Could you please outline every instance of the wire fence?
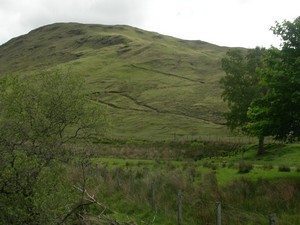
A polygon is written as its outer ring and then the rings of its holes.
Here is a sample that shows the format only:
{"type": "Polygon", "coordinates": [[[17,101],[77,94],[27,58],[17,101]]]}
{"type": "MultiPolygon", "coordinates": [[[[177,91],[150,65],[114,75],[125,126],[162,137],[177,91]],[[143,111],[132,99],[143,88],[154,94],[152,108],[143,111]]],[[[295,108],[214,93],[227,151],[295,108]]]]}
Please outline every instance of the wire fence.
{"type": "MultiPolygon", "coordinates": [[[[152,208],[155,213],[153,222],[146,224],[155,224],[155,217],[157,212],[161,211],[170,212],[171,209],[173,214],[177,213],[177,225],[186,225],[192,215],[195,224],[215,225],[230,224],[231,219],[233,224],[263,224],[274,225],[278,223],[285,225],[297,225],[296,223],[285,221],[271,212],[269,214],[265,211],[261,212],[259,207],[254,210],[251,205],[250,210],[247,210],[247,206],[242,206],[240,201],[235,205],[229,203],[228,201],[222,202],[222,197],[226,196],[231,193],[222,192],[218,184],[211,181],[214,178],[213,173],[209,176],[201,176],[201,185],[194,183],[186,178],[184,175],[177,172],[167,170],[163,173],[148,173],[142,166],[138,166],[138,172],[131,168],[126,169],[121,167],[111,168],[108,166],[97,165],[93,170],[93,174],[105,184],[109,185],[109,191],[113,190],[124,193],[133,202],[134,200],[138,202],[142,200],[144,205],[152,208]],[[223,193],[219,202],[214,202],[219,197],[211,197],[218,193],[223,193]],[[210,196],[210,192],[215,193],[210,196]],[[200,218],[205,217],[205,219],[200,218]]],[[[241,189],[247,190],[247,183],[238,183],[241,189]]]]}
{"type": "MultiPolygon", "coordinates": [[[[176,141],[191,141],[210,142],[227,143],[246,144],[257,144],[258,142],[258,138],[249,136],[230,136],[210,135],[187,135],[177,134],[173,134],[173,140],[176,141]]],[[[283,141],[275,140],[274,138],[270,137],[265,137],[264,142],[266,144],[277,144],[284,143],[283,141]]],[[[298,141],[294,143],[300,143],[300,141],[298,141]]]]}

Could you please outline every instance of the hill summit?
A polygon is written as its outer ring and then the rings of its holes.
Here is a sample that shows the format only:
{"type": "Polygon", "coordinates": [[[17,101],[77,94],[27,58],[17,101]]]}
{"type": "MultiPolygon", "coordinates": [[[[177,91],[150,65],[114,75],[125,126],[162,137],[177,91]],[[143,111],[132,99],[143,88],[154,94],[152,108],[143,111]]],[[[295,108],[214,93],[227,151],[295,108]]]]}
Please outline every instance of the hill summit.
{"type": "Polygon", "coordinates": [[[111,118],[111,126],[109,134],[115,138],[165,139],[170,138],[175,134],[184,135],[216,135],[225,133],[224,120],[222,115],[226,108],[220,97],[219,79],[224,75],[221,69],[220,62],[228,49],[201,41],[187,41],[128,26],[113,26],[90,24],[66,23],[57,23],[38,28],[25,35],[14,38],[0,46],[0,74],[15,73],[30,73],[59,66],[69,68],[74,72],[82,74],[88,83],[88,94],[92,100],[96,101],[102,106],[106,106],[111,118]]]}

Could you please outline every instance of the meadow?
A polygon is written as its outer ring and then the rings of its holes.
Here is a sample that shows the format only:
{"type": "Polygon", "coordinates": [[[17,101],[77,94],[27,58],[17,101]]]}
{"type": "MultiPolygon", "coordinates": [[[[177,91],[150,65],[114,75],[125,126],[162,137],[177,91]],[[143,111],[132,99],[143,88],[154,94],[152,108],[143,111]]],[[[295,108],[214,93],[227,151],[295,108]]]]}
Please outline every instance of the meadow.
{"type": "MultiPolygon", "coordinates": [[[[221,202],[222,208],[222,224],[269,224],[269,215],[276,214],[276,224],[297,224],[300,218],[298,212],[300,206],[298,202],[300,192],[299,185],[300,172],[299,157],[299,144],[288,145],[282,144],[270,144],[266,146],[267,154],[262,157],[256,157],[256,151],[257,145],[243,145],[233,148],[224,155],[218,151],[212,156],[205,156],[198,160],[192,157],[190,150],[201,153],[201,149],[192,147],[191,142],[179,143],[179,148],[173,146],[169,143],[163,147],[159,148],[156,156],[145,154],[149,152],[153,153],[154,146],[130,144],[114,148],[110,147],[103,151],[99,150],[101,157],[97,155],[98,150],[94,147],[90,154],[90,163],[86,170],[89,175],[88,190],[107,207],[109,218],[123,224],[176,224],[178,219],[178,191],[182,191],[182,224],[215,224],[215,202],[221,202]],[[245,161],[248,166],[252,165],[249,171],[244,169],[245,161]],[[115,148],[119,149],[124,157],[120,157],[115,148]],[[178,150],[181,158],[178,158],[178,150]],[[141,151],[143,156],[139,155],[141,151]]],[[[217,144],[203,143],[212,152],[211,146],[217,146],[217,144]]]]}

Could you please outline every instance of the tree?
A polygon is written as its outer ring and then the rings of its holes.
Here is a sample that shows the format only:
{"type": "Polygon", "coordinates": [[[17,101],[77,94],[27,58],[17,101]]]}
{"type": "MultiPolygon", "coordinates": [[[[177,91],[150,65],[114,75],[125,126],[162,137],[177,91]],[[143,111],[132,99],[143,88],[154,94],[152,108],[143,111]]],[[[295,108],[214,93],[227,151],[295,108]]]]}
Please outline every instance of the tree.
{"type": "Polygon", "coordinates": [[[222,59],[222,68],[226,74],[220,81],[223,92],[222,94],[223,100],[227,102],[229,110],[225,115],[227,121],[227,125],[232,131],[237,130],[247,134],[251,134],[257,136],[259,139],[259,145],[258,154],[263,154],[263,143],[265,134],[264,132],[258,133],[249,132],[248,126],[249,120],[247,112],[251,104],[255,99],[259,98],[265,94],[265,89],[260,84],[260,76],[256,69],[264,67],[262,60],[265,53],[265,49],[257,47],[254,49],[250,49],[245,53],[239,49],[235,49],[227,51],[226,57],[222,59]]]}
{"type": "Polygon", "coordinates": [[[103,133],[106,122],[105,111],[86,98],[83,79],[67,71],[55,70],[57,71],[46,71],[29,76],[22,76],[12,75],[1,78],[0,83],[0,168],[0,208],[1,212],[0,219],[0,224],[54,224],[68,211],[74,200],[68,197],[73,194],[69,183],[64,180],[64,167],[59,162],[65,160],[64,156],[66,144],[76,139],[85,139],[94,135],[98,136],[103,133]],[[45,222],[50,215],[55,215],[51,221],[45,222]],[[57,192],[53,195],[53,188],[57,192]],[[40,185],[39,181],[46,182],[40,185]]]}
{"type": "Polygon", "coordinates": [[[294,22],[285,21],[281,24],[277,22],[271,29],[275,35],[281,37],[282,42],[280,50],[274,47],[267,50],[265,61],[265,66],[260,72],[262,79],[262,84],[269,90],[266,95],[253,103],[249,111],[249,115],[251,119],[250,128],[253,132],[259,132],[263,130],[267,130],[277,139],[287,141],[292,141],[300,137],[300,16],[293,21],[294,22]]]}

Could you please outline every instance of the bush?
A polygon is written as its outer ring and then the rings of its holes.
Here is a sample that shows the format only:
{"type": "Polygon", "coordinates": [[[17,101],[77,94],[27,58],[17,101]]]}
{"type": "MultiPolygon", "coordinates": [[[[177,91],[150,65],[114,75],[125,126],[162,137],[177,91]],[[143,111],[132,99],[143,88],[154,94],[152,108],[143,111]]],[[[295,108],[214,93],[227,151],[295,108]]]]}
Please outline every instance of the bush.
{"type": "Polygon", "coordinates": [[[253,165],[250,163],[243,160],[242,159],[239,163],[238,169],[238,173],[248,173],[253,169],[253,165]]]}
{"type": "Polygon", "coordinates": [[[222,165],[221,163],[222,168],[226,168],[227,164],[226,161],[222,161],[222,165]]]}
{"type": "Polygon", "coordinates": [[[203,143],[194,141],[194,143],[193,141],[190,145],[190,148],[194,150],[203,150],[204,148],[204,144],[203,143]]]}
{"type": "Polygon", "coordinates": [[[269,164],[265,164],[264,166],[263,164],[263,169],[265,170],[269,170],[273,169],[273,165],[269,164]]]}
{"type": "Polygon", "coordinates": [[[284,165],[280,165],[278,168],[278,171],[283,172],[290,172],[291,170],[289,166],[284,165]]]}
{"type": "Polygon", "coordinates": [[[203,175],[202,178],[202,185],[209,188],[210,190],[214,190],[213,189],[218,187],[218,183],[216,175],[214,171],[203,175]]]}
{"type": "Polygon", "coordinates": [[[212,163],[210,168],[213,170],[217,170],[218,169],[218,165],[214,163],[212,163]]]}
{"type": "Polygon", "coordinates": [[[213,170],[217,170],[218,166],[215,162],[214,164],[214,161],[204,161],[203,163],[203,167],[209,168],[213,170]]]}
{"type": "Polygon", "coordinates": [[[236,166],[233,162],[229,162],[227,165],[228,168],[236,168],[236,166]]]}
{"type": "Polygon", "coordinates": [[[207,161],[206,159],[203,163],[203,167],[210,168],[211,166],[211,162],[207,161]]]}

